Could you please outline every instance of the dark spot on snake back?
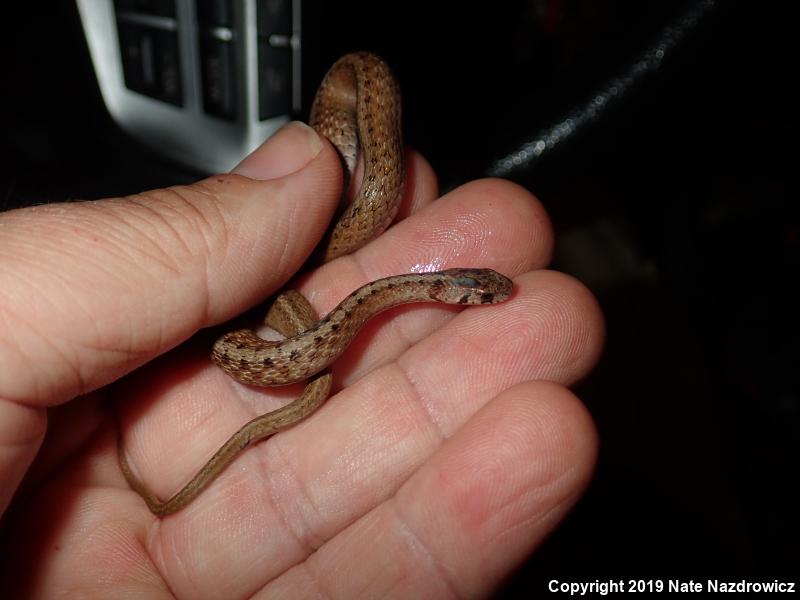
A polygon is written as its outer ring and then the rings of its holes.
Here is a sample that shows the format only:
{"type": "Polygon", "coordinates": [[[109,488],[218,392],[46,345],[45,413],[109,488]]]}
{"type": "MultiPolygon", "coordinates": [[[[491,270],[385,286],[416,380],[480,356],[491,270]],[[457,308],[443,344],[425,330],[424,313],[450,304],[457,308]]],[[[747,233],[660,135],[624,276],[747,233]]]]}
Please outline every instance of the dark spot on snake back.
{"type": "Polygon", "coordinates": [[[273,366],[273,362],[271,358],[265,358],[264,360],[263,358],[262,364],[263,366],[268,368],[273,366]]]}
{"type": "Polygon", "coordinates": [[[488,293],[483,293],[481,296],[481,303],[487,304],[488,303],[492,303],[494,299],[494,293],[490,293],[486,292],[488,293]]]}
{"type": "Polygon", "coordinates": [[[458,304],[463,304],[467,302],[470,296],[470,294],[465,294],[458,300],[458,304]]]}
{"type": "Polygon", "coordinates": [[[289,357],[290,361],[295,361],[300,355],[300,351],[298,350],[294,350],[290,353],[289,357]]]}

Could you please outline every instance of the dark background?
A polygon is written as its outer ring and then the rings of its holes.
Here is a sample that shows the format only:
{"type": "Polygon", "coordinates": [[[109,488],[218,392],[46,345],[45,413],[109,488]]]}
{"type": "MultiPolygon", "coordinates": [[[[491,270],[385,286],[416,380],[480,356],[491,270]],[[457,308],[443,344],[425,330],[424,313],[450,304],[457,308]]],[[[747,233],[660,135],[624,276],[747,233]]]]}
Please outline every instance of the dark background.
{"type": "MultiPolygon", "coordinates": [[[[601,453],[595,481],[568,520],[507,584],[497,597],[512,597],[524,590],[544,592],[548,579],[719,577],[724,579],[798,577],[798,421],[800,224],[796,186],[799,125],[797,10],[788,3],[728,1],[540,0],[498,2],[454,9],[429,1],[307,2],[305,22],[306,89],[312,90],[329,64],[344,51],[367,48],[385,56],[403,83],[406,140],[431,160],[445,188],[497,171],[496,161],[531,140],[547,140],[541,155],[505,174],[531,189],[552,213],[558,237],[555,267],[577,276],[597,294],[608,320],[608,347],[596,371],[575,389],[593,413],[601,434],[601,453]]],[[[3,83],[0,98],[0,210],[39,202],[112,196],[193,180],[201,175],[162,161],[118,132],[101,102],[74,3],[63,0],[47,3],[15,3],[0,48],[3,83]]]]}

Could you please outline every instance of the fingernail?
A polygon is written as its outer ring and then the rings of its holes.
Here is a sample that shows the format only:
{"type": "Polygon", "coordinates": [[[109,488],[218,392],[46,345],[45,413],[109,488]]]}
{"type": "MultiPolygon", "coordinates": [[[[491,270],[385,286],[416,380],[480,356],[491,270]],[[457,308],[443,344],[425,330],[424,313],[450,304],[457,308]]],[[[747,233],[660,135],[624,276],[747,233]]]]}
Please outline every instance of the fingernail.
{"type": "Polygon", "coordinates": [[[286,176],[303,168],[322,150],[323,143],[316,131],[304,123],[297,121],[293,121],[286,124],[237,165],[231,172],[254,179],[265,180],[286,176]]]}

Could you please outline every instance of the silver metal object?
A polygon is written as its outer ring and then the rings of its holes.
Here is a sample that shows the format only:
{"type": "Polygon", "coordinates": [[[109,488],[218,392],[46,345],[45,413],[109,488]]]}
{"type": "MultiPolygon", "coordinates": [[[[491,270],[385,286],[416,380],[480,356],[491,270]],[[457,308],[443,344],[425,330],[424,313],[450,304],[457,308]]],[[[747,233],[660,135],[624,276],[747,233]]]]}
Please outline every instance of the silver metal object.
{"type": "MultiPolygon", "coordinates": [[[[148,2],[101,0],[76,0],[100,89],[109,112],[122,129],[157,153],[206,173],[228,171],[290,118],[290,112],[299,112],[301,63],[300,0],[230,0],[230,20],[224,25],[204,23],[199,20],[198,10],[201,0],[174,0],[174,13],[169,3],[149,2],[170,6],[167,15],[136,9],[148,2]],[[233,100],[224,115],[209,105],[209,73],[219,75],[214,69],[225,69],[232,87],[226,89],[233,100]],[[291,10],[290,30],[265,33],[268,11],[278,6],[291,10]],[[167,40],[172,63],[168,72],[153,72],[153,64],[158,64],[159,40],[167,40]],[[223,48],[229,61],[205,62],[204,43],[223,48]],[[280,110],[269,109],[268,89],[281,89],[288,86],[281,94],[280,110]],[[139,78],[144,84],[131,83],[130,57],[140,62],[139,78]],[[160,91],[153,92],[143,88],[154,82],[161,85],[160,91]],[[132,32],[140,37],[130,44],[126,37],[132,32]],[[266,65],[274,55],[287,59],[266,65]]],[[[212,94],[220,91],[212,86],[212,94]]]]}

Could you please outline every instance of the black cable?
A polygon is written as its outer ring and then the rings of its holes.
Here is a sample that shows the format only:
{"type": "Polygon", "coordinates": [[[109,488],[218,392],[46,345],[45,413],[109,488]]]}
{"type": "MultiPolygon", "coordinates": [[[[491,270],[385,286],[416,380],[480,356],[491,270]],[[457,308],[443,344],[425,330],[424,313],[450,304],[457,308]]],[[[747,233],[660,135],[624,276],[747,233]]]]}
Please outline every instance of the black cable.
{"type": "Polygon", "coordinates": [[[660,31],[654,42],[647,46],[623,72],[600,85],[588,100],[570,110],[562,117],[519,144],[516,149],[493,161],[484,172],[486,176],[511,178],[518,177],[532,168],[543,157],[551,153],[554,148],[573,138],[585,126],[600,119],[647,76],[659,71],[667,57],[672,55],[682,40],[696,29],[716,5],[716,0],[698,0],[683,13],[660,31]]]}

